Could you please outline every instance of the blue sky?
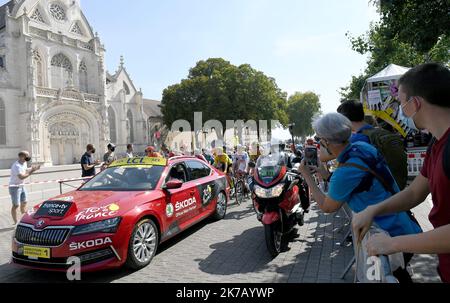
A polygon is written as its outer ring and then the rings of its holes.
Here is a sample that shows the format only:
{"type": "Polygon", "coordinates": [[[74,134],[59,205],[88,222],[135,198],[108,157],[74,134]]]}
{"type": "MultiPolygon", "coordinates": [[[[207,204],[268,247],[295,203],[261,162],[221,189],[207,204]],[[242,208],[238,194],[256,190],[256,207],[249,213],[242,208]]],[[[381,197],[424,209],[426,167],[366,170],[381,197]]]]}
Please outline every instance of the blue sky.
{"type": "Polygon", "coordinates": [[[366,58],[352,51],[345,33],[361,34],[367,30],[370,22],[377,17],[375,9],[369,5],[368,0],[220,0],[137,0],[129,1],[107,0],[81,0],[82,7],[94,30],[98,31],[107,51],[106,60],[108,70],[114,73],[119,63],[120,55],[124,55],[126,66],[137,88],[141,87],[146,98],[161,99],[163,89],[185,78],[189,70],[197,61],[211,57],[222,57],[237,65],[247,63],[276,79],[279,87],[290,94],[299,91],[312,90],[320,95],[324,113],[335,111],[339,100],[338,89],[348,83],[352,75],[364,70],[366,58]]]}

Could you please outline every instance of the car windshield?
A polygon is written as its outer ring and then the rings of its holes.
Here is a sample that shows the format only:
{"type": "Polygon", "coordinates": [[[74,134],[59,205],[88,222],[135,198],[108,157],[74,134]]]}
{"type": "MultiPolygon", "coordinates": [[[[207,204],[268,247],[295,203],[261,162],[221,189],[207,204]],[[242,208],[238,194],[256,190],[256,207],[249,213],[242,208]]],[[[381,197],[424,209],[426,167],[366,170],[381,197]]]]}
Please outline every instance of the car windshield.
{"type": "Polygon", "coordinates": [[[143,191],[154,190],[158,182],[165,167],[161,166],[135,167],[129,166],[131,167],[118,166],[120,167],[111,167],[100,173],[83,185],[80,190],[83,191],[143,191]]]}

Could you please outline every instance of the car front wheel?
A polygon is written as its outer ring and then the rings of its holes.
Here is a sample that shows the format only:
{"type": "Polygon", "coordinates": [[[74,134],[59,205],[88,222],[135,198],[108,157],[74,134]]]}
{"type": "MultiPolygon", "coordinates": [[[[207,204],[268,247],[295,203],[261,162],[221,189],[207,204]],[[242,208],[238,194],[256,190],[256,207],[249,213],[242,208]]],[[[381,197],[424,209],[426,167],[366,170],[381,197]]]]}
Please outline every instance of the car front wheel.
{"type": "Polygon", "coordinates": [[[214,211],[213,218],[215,220],[221,220],[225,217],[227,209],[227,198],[224,192],[220,192],[218,195],[217,199],[215,213],[214,211]]]}
{"type": "Polygon", "coordinates": [[[126,264],[130,269],[137,270],[146,267],[150,263],[154,256],[156,252],[159,243],[158,230],[155,223],[150,219],[144,219],[138,222],[134,228],[129,242],[128,253],[126,264]]]}

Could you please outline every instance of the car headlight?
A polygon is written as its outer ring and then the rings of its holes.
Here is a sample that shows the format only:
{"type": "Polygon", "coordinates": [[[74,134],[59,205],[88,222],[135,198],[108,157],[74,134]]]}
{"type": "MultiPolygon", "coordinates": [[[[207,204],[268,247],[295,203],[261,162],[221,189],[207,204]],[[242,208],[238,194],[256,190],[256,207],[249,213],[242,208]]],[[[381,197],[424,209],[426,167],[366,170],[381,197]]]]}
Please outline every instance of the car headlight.
{"type": "Polygon", "coordinates": [[[255,188],[255,193],[258,197],[263,198],[276,198],[280,196],[283,192],[284,186],[284,184],[278,184],[278,185],[272,188],[266,189],[256,185],[255,188]]]}
{"type": "Polygon", "coordinates": [[[97,232],[106,233],[115,233],[121,220],[121,217],[117,217],[115,218],[109,219],[102,221],[95,222],[83,225],[77,226],[73,229],[72,234],[73,235],[79,235],[97,232]]]}

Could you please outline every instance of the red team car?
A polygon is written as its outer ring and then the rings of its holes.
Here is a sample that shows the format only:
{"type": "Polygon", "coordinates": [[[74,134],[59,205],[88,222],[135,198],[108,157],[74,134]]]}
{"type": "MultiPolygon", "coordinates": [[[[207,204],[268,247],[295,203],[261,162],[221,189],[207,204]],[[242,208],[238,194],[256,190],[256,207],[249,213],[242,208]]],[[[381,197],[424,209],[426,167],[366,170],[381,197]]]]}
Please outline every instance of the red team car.
{"type": "Polygon", "coordinates": [[[83,272],[119,267],[125,265],[133,269],[139,269],[149,264],[155,254],[159,244],[204,219],[211,217],[217,220],[223,219],[226,213],[229,190],[225,175],[206,163],[196,158],[186,157],[179,157],[168,159],[145,157],[119,160],[84,184],[77,190],[44,202],[28,212],[17,226],[12,242],[12,262],[23,266],[46,270],[65,271],[70,265],[68,259],[74,256],[79,257],[83,272]]]}

